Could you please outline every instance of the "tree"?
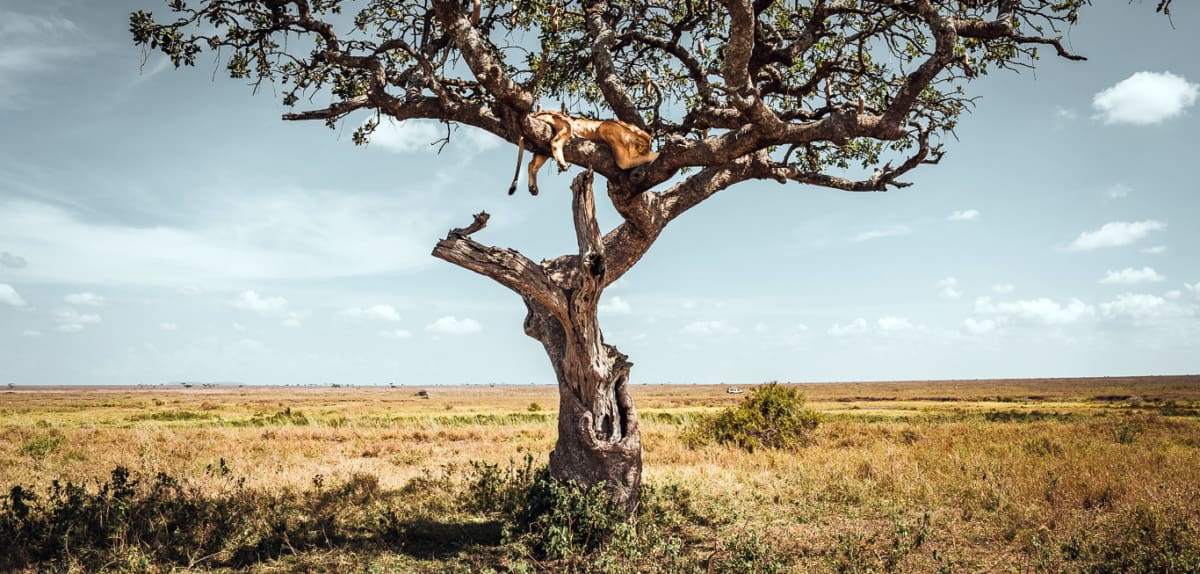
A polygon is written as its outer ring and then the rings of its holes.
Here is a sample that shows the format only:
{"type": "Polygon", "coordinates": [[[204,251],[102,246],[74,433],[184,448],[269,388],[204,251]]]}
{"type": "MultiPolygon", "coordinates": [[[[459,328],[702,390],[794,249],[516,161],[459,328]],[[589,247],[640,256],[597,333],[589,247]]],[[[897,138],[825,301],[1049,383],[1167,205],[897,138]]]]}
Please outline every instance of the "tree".
{"type": "MultiPolygon", "coordinates": [[[[720,191],[749,180],[792,182],[853,192],[884,191],[909,185],[900,178],[921,165],[938,163],[943,154],[941,141],[972,102],[964,89],[972,79],[995,69],[1032,68],[1041,47],[1071,60],[1084,59],[1065,50],[1058,34],[1073,23],[1088,0],[580,0],[367,0],[349,17],[340,0],[205,0],[196,8],[184,0],[169,0],[173,20],[159,23],[148,11],[130,14],[134,43],[167,54],[176,66],[192,66],[203,50],[217,50],[230,76],[280,85],[286,106],[327,99],[328,106],[285,114],[284,120],[324,120],[330,127],[360,109],[401,120],[425,118],[477,128],[549,156],[550,126],[530,116],[540,100],[568,102],[572,114],[618,119],[654,134],[660,153],[654,162],[629,170],[619,169],[606,145],[578,139],[565,146],[566,161],[586,169],[571,184],[577,250],[560,257],[536,263],[515,250],[485,245],[471,237],[487,225],[488,213],[478,213],[467,227],[452,230],[433,249],[434,256],[496,280],[519,295],[528,307],[524,332],[544,345],[560,388],[559,437],[549,460],[552,474],[588,487],[604,482],[615,502],[630,513],[636,506],[642,466],[638,419],[627,388],[632,363],[603,337],[596,314],[602,292],[638,262],[670,222],[720,191]],[[605,179],[607,196],[624,221],[604,233],[595,220],[593,182],[596,172],[605,179]]],[[[355,143],[365,143],[379,122],[369,120],[353,134],[355,143]]]]}

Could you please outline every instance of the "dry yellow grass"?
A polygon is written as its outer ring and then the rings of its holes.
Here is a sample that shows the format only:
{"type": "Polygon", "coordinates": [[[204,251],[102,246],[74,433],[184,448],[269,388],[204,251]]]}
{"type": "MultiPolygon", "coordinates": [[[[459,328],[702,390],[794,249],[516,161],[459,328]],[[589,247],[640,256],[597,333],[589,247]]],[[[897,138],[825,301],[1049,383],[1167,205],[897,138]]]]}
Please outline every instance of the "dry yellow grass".
{"type": "MultiPolygon", "coordinates": [[[[811,406],[825,416],[814,445],[794,451],[745,452],[717,445],[691,450],[678,438],[686,420],[741,400],[716,386],[639,386],[632,389],[643,418],[646,478],[650,484],[682,484],[727,519],[718,529],[762,532],[808,569],[836,569],[839,560],[907,571],[968,571],[1053,570],[1071,548],[1145,513],[1200,533],[1200,377],[1153,378],[821,384],[803,386],[811,406]],[[919,550],[904,554],[902,563],[887,563],[898,544],[919,539],[919,550]]],[[[504,464],[530,454],[543,461],[555,438],[556,389],[548,387],[430,387],[428,399],[417,395],[418,388],[18,389],[0,393],[0,485],[37,485],[60,479],[97,484],[118,464],[149,473],[161,471],[215,489],[222,479],[205,470],[222,460],[253,489],[303,489],[317,477],[335,483],[365,474],[376,476],[383,489],[398,489],[417,477],[479,461],[504,464]]]]}

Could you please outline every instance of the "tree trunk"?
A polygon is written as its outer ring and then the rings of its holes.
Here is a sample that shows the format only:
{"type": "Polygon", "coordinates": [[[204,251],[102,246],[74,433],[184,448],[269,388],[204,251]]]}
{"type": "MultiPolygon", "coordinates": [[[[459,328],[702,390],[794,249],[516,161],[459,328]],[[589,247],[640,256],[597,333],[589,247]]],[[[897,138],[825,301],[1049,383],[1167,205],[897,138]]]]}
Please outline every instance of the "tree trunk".
{"type": "MultiPolygon", "coordinates": [[[[486,226],[488,215],[480,212],[469,227],[454,229],[434,248],[433,255],[492,278],[521,295],[528,309],[524,327],[526,334],[542,343],[554,368],[560,395],[557,444],[550,456],[551,475],[587,489],[603,485],[615,504],[629,516],[636,510],[642,470],[641,446],[636,413],[627,388],[632,364],[616,348],[605,343],[596,317],[601,294],[616,276],[609,276],[604,241],[595,218],[591,171],[578,175],[572,185],[574,218],[579,252],[536,264],[515,250],[484,246],[468,237],[486,226]]],[[[617,275],[628,269],[631,263],[621,259],[615,267],[617,275]]]]}
{"type": "Polygon", "coordinates": [[[571,314],[571,325],[564,327],[559,320],[536,303],[531,303],[526,321],[526,333],[543,343],[555,370],[559,388],[558,440],[550,456],[550,472],[555,478],[571,481],[587,489],[602,484],[616,505],[630,516],[636,510],[642,471],[641,443],[636,411],[627,390],[631,363],[614,347],[604,344],[596,320],[596,307],[592,305],[571,314]]]}

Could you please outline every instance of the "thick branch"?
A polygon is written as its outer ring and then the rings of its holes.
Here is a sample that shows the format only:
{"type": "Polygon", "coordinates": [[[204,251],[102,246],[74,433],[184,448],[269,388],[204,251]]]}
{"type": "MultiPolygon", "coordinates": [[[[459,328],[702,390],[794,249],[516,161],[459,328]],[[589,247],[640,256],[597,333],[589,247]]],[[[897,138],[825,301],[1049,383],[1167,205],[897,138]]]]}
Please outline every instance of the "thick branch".
{"type": "Polygon", "coordinates": [[[637,126],[644,130],[648,128],[617,75],[612,58],[612,49],[616,42],[616,37],[614,32],[604,19],[605,2],[592,1],[586,6],[585,13],[589,34],[592,38],[591,60],[596,74],[600,89],[610,107],[619,119],[637,126]]]}
{"type": "Polygon", "coordinates": [[[929,26],[935,41],[935,49],[928,59],[920,65],[916,71],[909,75],[883,116],[882,121],[889,127],[898,130],[904,125],[904,118],[911,110],[922,92],[950,62],[954,56],[954,49],[957,43],[957,35],[952,19],[943,16],[930,4],[929,0],[916,0],[915,5],[920,16],[929,26]]]}
{"type": "Polygon", "coordinates": [[[486,225],[486,214],[478,214],[468,227],[451,230],[433,249],[432,255],[495,280],[522,296],[531,298],[558,316],[564,316],[566,305],[561,290],[557,289],[545,274],[541,266],[514,250],[483,245],[469,238],[470,233],[477,232],[486,225]]]}
{"type": "Polygon", "coordinates": [[[571,186],[573,197],[572,208],[580,259],[582,265],[584,290],[596,291],[597,284],[603,285],[606,263],[604,253],[604,246],[595,212],[593,184],[593,172],[589,170],[575,177],[571,186]]]}
{"type": "Polygon", "coordinates": [[[444,24],[473,74],[488,91],[503,103],[526,114],[532,110],[534,101],[533,95],[521,87],[521,85],[506,75],[502,66],[488,48],[485,40],[471,25],[468,15],[461,8],[461,4],[454,0],[434,0],[433,4],[439,18],[444,24]]]}

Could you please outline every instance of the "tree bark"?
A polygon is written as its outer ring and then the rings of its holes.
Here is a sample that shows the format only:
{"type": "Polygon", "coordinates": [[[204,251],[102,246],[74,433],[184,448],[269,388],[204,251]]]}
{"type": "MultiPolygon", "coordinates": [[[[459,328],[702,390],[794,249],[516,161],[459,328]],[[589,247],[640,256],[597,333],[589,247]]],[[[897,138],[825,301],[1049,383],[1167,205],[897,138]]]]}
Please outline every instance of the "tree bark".
{"type": "Polygon", "coordinates": [[[522,296],[528,310],[524,326],[526,334],[542,343],[555,372],[560,396],[557,443],[549,458],[551,475],[589,489],[603,485],[615,505],[630,516],[636,510],[642,471],[641,443],[636,411],[627,390],[632,364],[616,348],[605,343],[596,314],[608,272],[605,244],[595,217],[591,171],[579,175],[572,184],[574,218],[579,252],[536,264],[514,250],[484,246],[468,237],[486,226],[487,213],[477,214],[469,227],[454,229],[434,248],[433,255],[496,280],[522,296]]]}
{"type": "Polygon", "coordinates": [[[551,476],[589,488],[602,484],[616,505],[630,515],[636,510],[642,471],[641,443],[636,410],[627,388],[632,363],[613,346],[605,344],[595,320],[597,310],[594,306],[575,315],[566,329],[559,321],[535,303],[530,305],[526,323],[526,333],[541,341],[554,367],[559,388],[560,402],[557,443],[550,456],[551,476]]]}

